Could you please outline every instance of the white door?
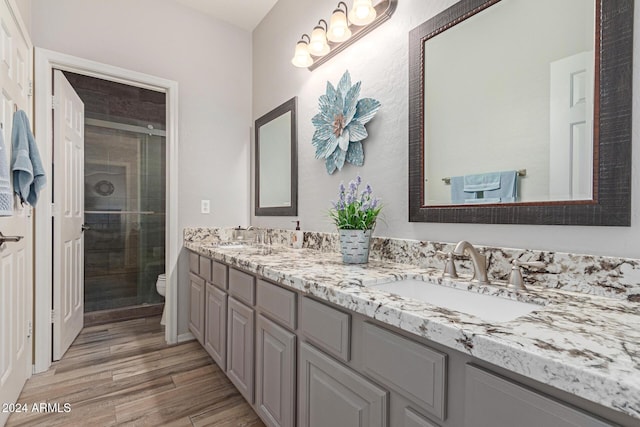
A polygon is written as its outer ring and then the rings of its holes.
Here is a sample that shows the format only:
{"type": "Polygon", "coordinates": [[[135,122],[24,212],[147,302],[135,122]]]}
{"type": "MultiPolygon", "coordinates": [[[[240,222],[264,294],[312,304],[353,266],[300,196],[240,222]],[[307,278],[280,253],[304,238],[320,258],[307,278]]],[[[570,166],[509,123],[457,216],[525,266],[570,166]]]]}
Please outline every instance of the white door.
{"type": "MultiPolygon", "coordinates": [[[[12,403],[16,401],[26,380],[31,375],[32,367],[31,332],[33,282],[32,278],[33,252],[33,241],[31,207],[23,207],[14,199],[13,216],[0,217],[0,231],[6,236],[23,236],[19,242],[8,242],[0,247],[0,403],[12,403]]],[[[0,153],[10,166],[12,119],[15,109],[23,109],[32,120],[30,85],[32,79],[32,46],[27,34],[23,30],[18,12],[13,2],[1,1],[0,6],[0,120],[5,148],[0,153]]],[[[0,425],[4,425],[9,415],[8,411],[0,411],[0,425]]]]}
{"type": "Polygon", "coordinates": [[[593,131],[594,57],[593,50],[574,55],[551,63],[550,86],[550,186],[550,200],[590,200],[593,196],[593,131]]]}
{"type": "Polygon", "coordinates": [[[53,360],[59,360],[64,354],[83,327],[84,303],[84,245],[83,232],[84,210],[84,105],[61,71],[54,69],[54,82],[53,86],[54,96],[54,147],[53,151],[54,173],[53,278],[54,321],[53,336],[53,360]]]}

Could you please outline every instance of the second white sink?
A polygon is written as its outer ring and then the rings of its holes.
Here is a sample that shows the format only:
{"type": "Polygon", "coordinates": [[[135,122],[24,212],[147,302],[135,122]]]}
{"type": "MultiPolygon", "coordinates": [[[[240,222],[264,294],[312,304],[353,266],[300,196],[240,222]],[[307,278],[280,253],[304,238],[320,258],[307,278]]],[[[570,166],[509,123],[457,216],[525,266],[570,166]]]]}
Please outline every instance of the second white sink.
{"type": "Polygon", "coordinates": [[[368,286],[374,289],[395,294],[407,298],[418,300],[433,305],[460,312],[475,316],[488,321],[499,322],[509,321],[543,308],[542,306],[474,292],[462,290],[414,279],[406,279],[404,280],[368,286]]]}

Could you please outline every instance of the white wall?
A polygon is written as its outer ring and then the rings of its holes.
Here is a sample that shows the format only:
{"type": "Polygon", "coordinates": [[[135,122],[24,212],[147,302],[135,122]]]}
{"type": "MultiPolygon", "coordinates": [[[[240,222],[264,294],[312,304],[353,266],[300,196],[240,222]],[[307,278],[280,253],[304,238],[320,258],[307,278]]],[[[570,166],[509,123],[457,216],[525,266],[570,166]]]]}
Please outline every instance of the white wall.
{"type": "MultiPolygon", "coordinates": [[[[204,226],[246,224],[249,218],[248,183],[249,147],[251,119],[251,36],[248,32],[197,12],[169,0],[31,0],[31,32],[34,45],[40,47],[176,81],[179,85],[179,155],[178,224],[180,231],[186,226],[204,226]],[[211,214],[203,216],[200,212],[200,199],[211,199],[211,214]]],[[[184,252],[179,260],[179,314],[178,333],[187,332],[188,289],[187,284],[188,266],[184,252]]]]}
{"type": "MultiPolygon", "coordinates": [[[[379,222],[375,235],[453,242],[464,239],[478,244],[632,257],[640,257],[640,128],[640,38],[640,7],[636,5],[634,42],[633,181],[633,204],[632,227],[599,227],[413,223],[408,222],[408,34],[411,29],[453,4],[456,0],[400,0],[395,13],[390,20],[313,72],[293,67],[290,62],[296,42],[302,33],[309,32],[320,18],[327,19],[337,3],[333,0],[280,0],[253,33],[253,119],[257,118],[293,96],[298,96],[299,182],[299,216],[303,230],[335,231],[327,216],[330,200],[335,199],[340,181],[347,182],[358,174],[373,185],[374,193],[383,198],[384,222],[379,222]],[[318,97],[324,92],[327,79],[336,85],[345,68],[349,70],[354,81],[362,80],[361,97],[373,97],[381,101],[383,107],[367,126],[370,137],[364,142],[365,162],[363,167],[348,166],[331,176],[327,175],[323,161],[315,159],[311,141],[314,129],[310,121],[317,111],[318,97]]],[[[253,225],[291,228],[291,218],[273,217],[252,217],[253,225]]]]}

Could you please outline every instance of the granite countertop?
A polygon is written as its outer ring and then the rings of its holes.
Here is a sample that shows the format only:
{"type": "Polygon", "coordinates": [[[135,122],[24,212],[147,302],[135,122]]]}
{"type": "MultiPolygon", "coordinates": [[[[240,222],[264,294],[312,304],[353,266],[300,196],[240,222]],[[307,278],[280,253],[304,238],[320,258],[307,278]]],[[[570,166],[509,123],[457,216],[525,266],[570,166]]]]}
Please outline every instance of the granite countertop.
{"type": "Polygon", "coordinates": [[[185,241],[184,247],[211,258],[259,275],[274,282],[303,292],[502,367],[506,369],[640,419],[640,304],[626,301],[528,285],[528,291],[516,293],[499,285],[482,286],[463,279],[442,279],[441,271],[404,264],[372,260],[366,265],[344,265],[339,254],[307,249],[293,249],[282,246],[231,246],[185,241]],[[367,286],[405,278],[417,278],[478,292],[540,304],[540,309],[508,322],[488,322],[479,318],[377,290],[367,286]]]}

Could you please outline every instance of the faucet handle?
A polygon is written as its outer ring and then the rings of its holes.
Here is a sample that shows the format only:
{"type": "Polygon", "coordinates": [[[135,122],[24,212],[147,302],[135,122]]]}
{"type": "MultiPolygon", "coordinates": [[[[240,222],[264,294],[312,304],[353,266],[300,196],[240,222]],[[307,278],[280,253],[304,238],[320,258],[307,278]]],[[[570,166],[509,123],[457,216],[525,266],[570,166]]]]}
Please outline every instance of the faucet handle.
{"type": "Polygon", "coordinates": [[[522,273],[522,267],[527,268],[543,268],[547,265],[541,261],[535,261],[527,262],[521,261],[517,259],[513,259],[511,263],[512,263],[512,267],[507,287],[511,289],[520,290],[526,290],[522,273]]]}
{"type": "Polygon", "coordinates": [[[455,253],[451,252],[436,251],[436,254],[448,257],[447,258],[443,272],[442,276],[445,277],[458,278],[454,261],[455,253]]]}

